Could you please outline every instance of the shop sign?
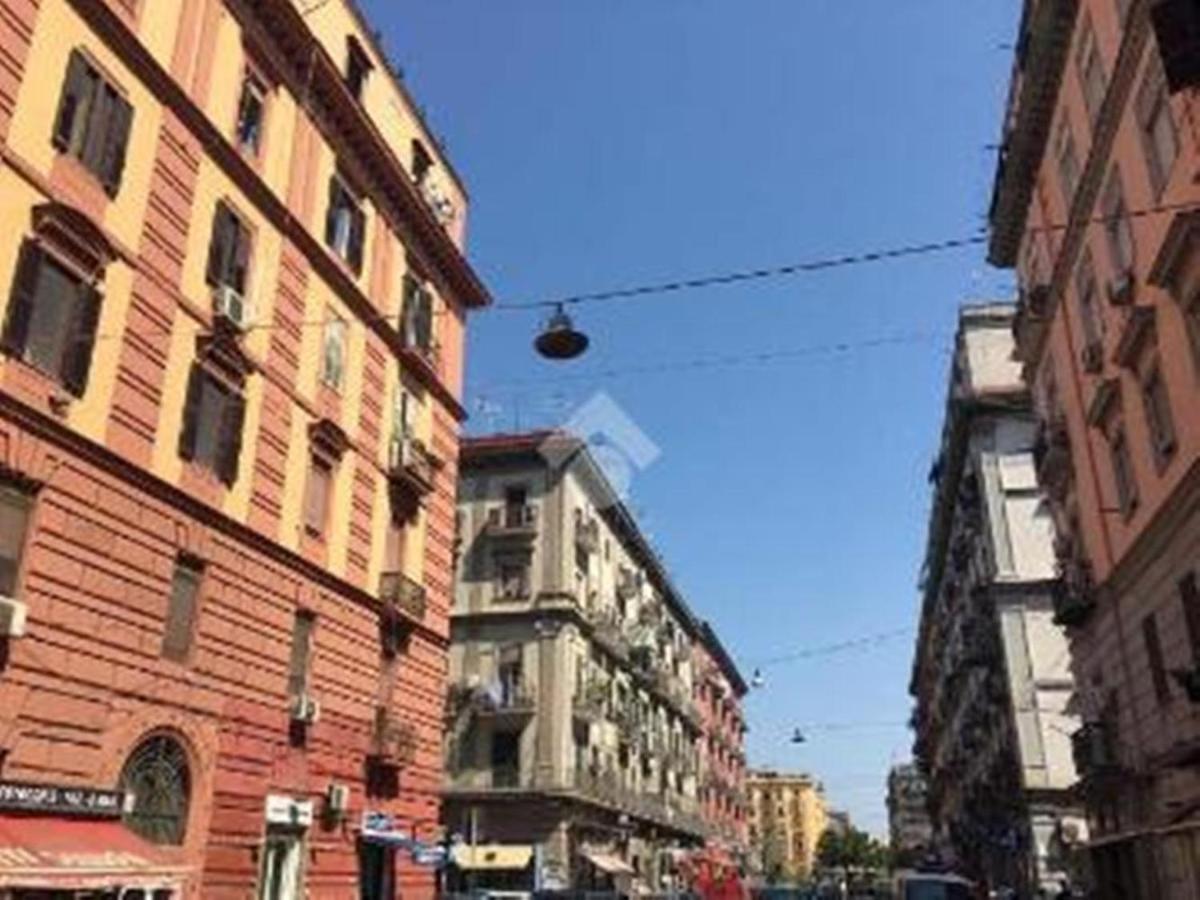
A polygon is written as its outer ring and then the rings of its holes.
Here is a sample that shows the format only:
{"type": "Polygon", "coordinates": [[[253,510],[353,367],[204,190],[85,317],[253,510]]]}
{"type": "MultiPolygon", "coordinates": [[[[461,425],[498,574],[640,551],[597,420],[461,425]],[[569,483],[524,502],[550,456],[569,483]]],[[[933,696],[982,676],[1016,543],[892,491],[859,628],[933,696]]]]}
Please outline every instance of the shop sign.
{"type": "Polygon", "coordinates": [[[123,792],[110,790],[20,782],[0,781],[0,810],[18,811],[70,816],[119,818],[127,809],[127,795],[123,792]]]}

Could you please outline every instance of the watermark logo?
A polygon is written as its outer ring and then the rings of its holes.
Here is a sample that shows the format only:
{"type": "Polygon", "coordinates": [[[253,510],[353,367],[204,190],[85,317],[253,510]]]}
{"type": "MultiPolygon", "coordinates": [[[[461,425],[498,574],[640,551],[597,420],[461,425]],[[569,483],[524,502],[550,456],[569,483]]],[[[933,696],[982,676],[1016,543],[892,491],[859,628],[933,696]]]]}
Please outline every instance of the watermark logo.
{"type": "MultiPolygon", "coordinates": [[[[563,425],[562,429],[583,442],[608,481],[615,495],[622,500],[627,499],[634,476],[654,463],[661,454],[660,449],[618,404],[606,392],[598,392],[576,410],[563,425]]],[[[546,441],[540,449],[543,456],[553,465],[561,464],[567,451],[552,441],[546,441]]]]}

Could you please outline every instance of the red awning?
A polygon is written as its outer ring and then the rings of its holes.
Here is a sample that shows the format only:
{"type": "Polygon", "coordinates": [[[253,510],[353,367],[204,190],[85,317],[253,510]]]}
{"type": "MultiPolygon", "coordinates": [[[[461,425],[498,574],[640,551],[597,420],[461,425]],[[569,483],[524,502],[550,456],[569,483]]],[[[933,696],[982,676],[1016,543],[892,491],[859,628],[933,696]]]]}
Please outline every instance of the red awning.
{"type": "Polygon", "coordinates": [[[116,821],[81,820],[49,817],[0,815],[0,888],[47,888],[74,890],[113,887],[165,888],[181,885],[185,868],[171,862],[163,851],[144,841],[116,821]]]}

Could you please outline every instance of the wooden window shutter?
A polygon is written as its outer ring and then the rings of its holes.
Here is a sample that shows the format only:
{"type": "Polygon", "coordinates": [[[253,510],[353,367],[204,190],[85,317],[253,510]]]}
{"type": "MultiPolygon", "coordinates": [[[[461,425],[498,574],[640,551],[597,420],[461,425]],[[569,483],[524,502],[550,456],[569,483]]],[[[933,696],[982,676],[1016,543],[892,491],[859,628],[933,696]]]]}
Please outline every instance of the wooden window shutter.
{"type": "Polygon", "coordinates": [[[245,399],[241,394],[231,393],[226,396],[220,423],[221,432],[219,446],[218,475],[226,485],[231,485],[237,480],[245,416],[245,399]]]}
{"type": "Polygon", "coordinates": [[[351,229],[348,253],[348,262],[355,273],[361,273],[363,266],[363,256],[364,252],[366,220],[365,213],[359,203],[351,206],[351,229]]]}
{"type": "Polygon", "coordinates": [[[6,352],[17,354],[23,352],[28,336],[28,330],[40,273],[43,261],[43,251],[35,242],[26,240],[22,246],[10,297],[3,335],[0,339],[6,352]]]}
{"type": "Polygon", "coordinates": [[[1195,573],[1190,572],[1179,581],[1178,589],[1185,616],[1185,621],[1194,662],[1200,664],[1200,590],[1198,590],[1195,573]]]}
{"type": "Polygon", "coordinates": [[[247,275],[249,270],[251,250],[250,234],[245,225],[235,217],[234,242],[230,280],[231,286],[241,294],[245,294],[246,290],[247,275]]]}
{"type": "Polygon", "coordinates": [[[107,136],[117,96],[114,88],[102,81],[98,81],[88,115],[85,140],[80,157],[81,162],[93,173],[102,178],[104,171],[104,162],[107,146],[107,136]]]}
{"type": "Polygon", "coordinates": [[[192,645],[197,611],[199,591],[202,579],[202,571],[194,564],[178,561],[174,570],[165,624],[161,655],[165,658],[181,662],[186,661],[192,645]]]}
{"type": "Polygon", "coordinates": [[[232,243],[235,236],[236,221],[227,206],[222,202],[218,202],[215,213],[207,265],[206,279],[210,285],[217,286],[226,282],[232,243]]]}
{"type": "Polygon", "coordinates": [[[179,455],[186,460],[191,460],[194,456],[197,429],[198,425],[197,419],[206,376],[199,365],[194,364],[190,374],[184,409],[183,418],[179,442],[179,455]]]}
{"type": "Polygon", "coordinates": [[[428,350],[432,344],[433,316],[433,300],[431,292],[423,287],[418,290],[416,297],[415,327],[417,344],[423,349],[428,350]]]}
{"type": "Polygon", "coordinates": [[[113,100],[105,137],[103,158],[100,171],[103,184],[109,196],[115,196],[120,187],[124,171],[133,116],[133,108],[126,99],[118,95],[113,100]]]}
{"type": "Polygon", "coordinates": [[[70,150],[75,137],[79,109],[87,100],[88,93],[94,83],[91,68],[84,57],[77,49],[71,54],[66,73],[52,137],[52,144],[59,150],[65,152],[70,150]]]}
{"type": "Polygon", "coordinates": [[[1150,16],[1164,71],[1168,92],[1173,94],[1189,87],[1200,85],[1200,5],[1194,0],[1160,0],[1150,7],[1150,16]]]}
{"type": "Polygon", "coordinates": [[[97,288],[91,285],[81,285],[75,307],[72,339],[64,359],[62,377],[64,386],[75,396],[82,396],[85,391],[89,377],[101,308],[101,295],[97,288]]]}
{"type": "Polygon", "coordinates": [[[336,245],[338,213],[342,203],[343,188],[338,178],[334,175],[330,180],[325,233],[325,241],[328,246],[332,247],[336,245]]]}

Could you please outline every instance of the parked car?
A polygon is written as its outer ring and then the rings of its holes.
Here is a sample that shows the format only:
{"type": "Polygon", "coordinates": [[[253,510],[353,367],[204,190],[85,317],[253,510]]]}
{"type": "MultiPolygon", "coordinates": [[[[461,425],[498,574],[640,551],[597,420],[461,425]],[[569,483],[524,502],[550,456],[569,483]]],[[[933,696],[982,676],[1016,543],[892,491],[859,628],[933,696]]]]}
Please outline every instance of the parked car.
{"type": "Polygon", "coordinates": [[[974,895],[972,882],[962,877],[951,874],[941,874],[913,871],[900,871],[894,875],[894,900],[973,900],[974,895]]]}

